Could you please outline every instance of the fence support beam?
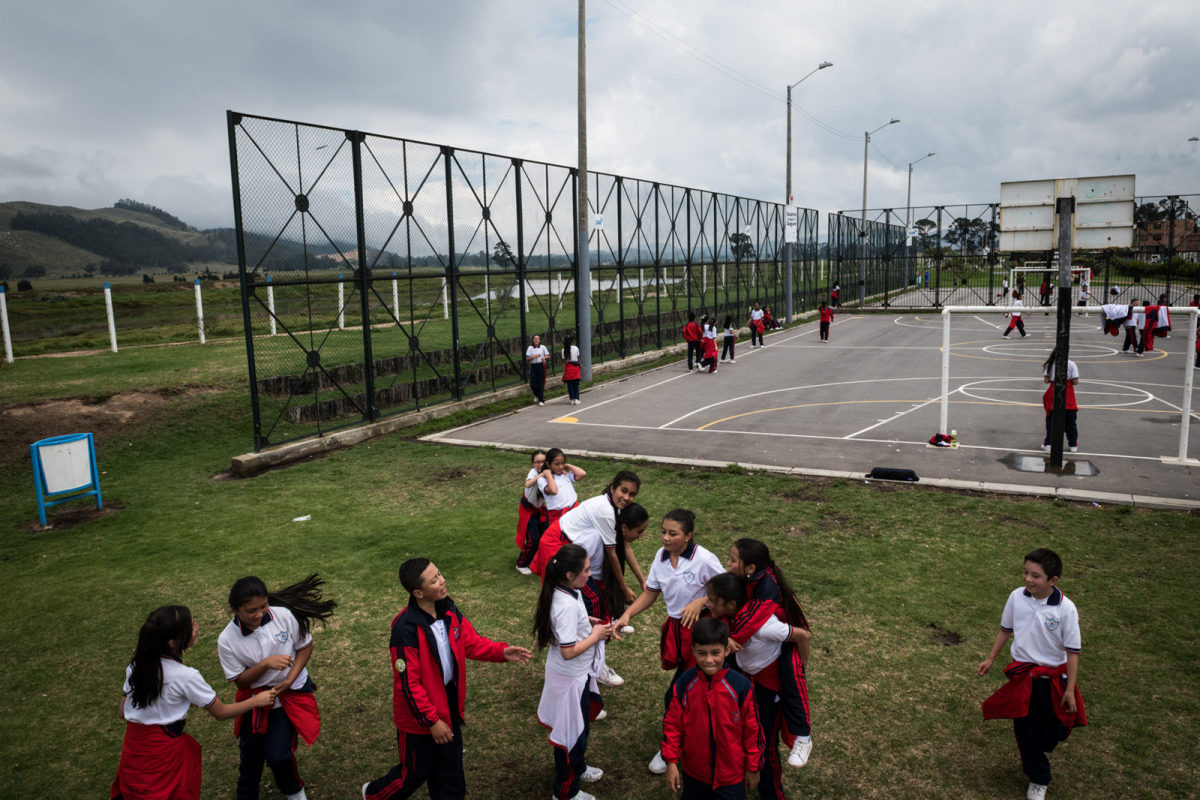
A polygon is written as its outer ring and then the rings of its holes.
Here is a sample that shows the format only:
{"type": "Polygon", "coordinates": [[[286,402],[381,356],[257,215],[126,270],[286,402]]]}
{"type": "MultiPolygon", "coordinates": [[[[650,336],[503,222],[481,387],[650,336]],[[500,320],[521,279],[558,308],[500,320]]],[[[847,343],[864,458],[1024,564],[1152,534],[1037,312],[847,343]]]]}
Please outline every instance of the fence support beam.
{"type": "Polygon", "coordinates": [[[355,277],[355,287],[359,292],[360,300],[363,346],[364,387],[366,398],[364,417],[367,422],[374,421],[377,417],[374,383],[374,367],[370,310],[370,295],[372,291],[371,269],[368,260],[365,230],[361,148],[365,135],[358,131],[352,131],[352,158],[354,186],[358,267],[355,277]]]}
{"type": "Polygon", "coordinates": [[[444,166],[448,227],[448,252],[447,274],[443,279],[444,307],[451,320],[453,348],[453,362],[456,400],[462,400],[464,393],[461,377],[461,358],[459,336],[459,320],[457,312],[456,286],[458,281],[455,258],[453,191],[452,164],[453,148],[442,147],[444,166]],[[448,295],[449,308],[445,307],[448,295]]]}

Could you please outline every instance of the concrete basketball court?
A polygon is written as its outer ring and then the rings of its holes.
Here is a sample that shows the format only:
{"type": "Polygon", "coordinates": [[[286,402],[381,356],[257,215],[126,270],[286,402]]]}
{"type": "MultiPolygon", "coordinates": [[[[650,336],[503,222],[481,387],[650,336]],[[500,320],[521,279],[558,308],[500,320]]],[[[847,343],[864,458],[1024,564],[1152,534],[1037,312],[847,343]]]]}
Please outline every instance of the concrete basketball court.
{"type": "MultiPolygon", "coordinates": [[[[939,428],[942,315],[837,315],[827,344],[820,342],[815,322],[767,336],[767,347],[751,350],[747,339],[738,342],[736,363],[719,365],[716,374],[686,372],[685,361],[584,390],[581,405],[571,407],[563,397],[510,415],[430,437],[444,442],[517,448],[550,447],[651,459],[731,462],[862,475],[875,466],[912,469],[923,479],[946,479],[1200,501],[1200,468],[1167,463],[1162,459],[1178,455],[1184,373],[1196,354],[1185,329],[1140,358],[1119,352],[1124,339],[1102,334],[1098,314],[1073,319],[1071,357],[1079,365],[1079,452],[1065,455],[1070,461],[1091,462],[1099,474],[1085,476],[1016,470],[1016,455],[1037,466],[1049,457],[1039,449],[1044,435],[1042,364],[1053,346],[1054,316],[1027,308],[1024,319],[1029,338],[1001,338],[1009,320],[999,315],[956,315],[953,319],[949,419],[961,445],[954,449],[931,448],[926,442],[939,428]]],[[[1188,457],[1200,456],[1200,414],[1193,413],[1188,457]]]]}

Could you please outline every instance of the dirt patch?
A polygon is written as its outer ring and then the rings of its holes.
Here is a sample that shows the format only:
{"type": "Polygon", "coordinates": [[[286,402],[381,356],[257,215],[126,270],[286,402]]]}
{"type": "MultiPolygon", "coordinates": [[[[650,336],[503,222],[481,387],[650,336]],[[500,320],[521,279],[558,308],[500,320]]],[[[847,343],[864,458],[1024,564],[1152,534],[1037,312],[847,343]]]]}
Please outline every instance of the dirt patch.
{"type": "Polygon", "coordinates": [[[800,526],[787,526],[785,533],[788,537],[795,538],[808,538],[810,534],[807,529],[800,526]]]}
{"type": "Polygon", "coordinates": [[[217,281],[213,283],[213,289],[234,288],[239,288],[240,284],[236,281],[217,281]]]}
{"type": "Polygon", "coordinates": [[[951,630],[945,629],[934,623],[930,623],[927,627],[935,640],[945,646],[954,646],[960,644],[963,640],[960,634],[951,630]]]}
{"type": "Polygon", "coordinates": [[[96,508],[94,498],[88,498],[88,506],[66,507],[57,507],[47,510],[47,526],[42,526],[38,518],[18,526],[18,530],[33,533],[68,530],[91,521],[113,515],[123,509],[123,505],[119,503],[106,503],[103,508],[96,508]]]}
{"type": "Polygon", "coordinates": [[[454,467],[440,472],[435,479],[443,482],[467,477],[467,472],[461,468],[457,467],[454,467]]]}

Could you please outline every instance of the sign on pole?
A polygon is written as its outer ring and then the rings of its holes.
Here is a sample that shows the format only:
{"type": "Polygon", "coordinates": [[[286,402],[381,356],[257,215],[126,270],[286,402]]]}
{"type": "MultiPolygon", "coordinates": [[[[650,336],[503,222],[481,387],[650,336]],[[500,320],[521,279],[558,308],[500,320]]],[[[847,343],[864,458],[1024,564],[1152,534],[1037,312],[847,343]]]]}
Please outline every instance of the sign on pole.
{"type": "Polygon", "coordinates": [[[784,242],[788,244],[796,243],[798,240],[798,223],[799,211],[798,207],[792,206],[786,206],[785,212],[784,242]]]}
{"type": "Polygon", "coordinates": [[[603,223],[604,219],[603,215],[595,215],[594,220],[594,230],[603,230],[603,223]]]}

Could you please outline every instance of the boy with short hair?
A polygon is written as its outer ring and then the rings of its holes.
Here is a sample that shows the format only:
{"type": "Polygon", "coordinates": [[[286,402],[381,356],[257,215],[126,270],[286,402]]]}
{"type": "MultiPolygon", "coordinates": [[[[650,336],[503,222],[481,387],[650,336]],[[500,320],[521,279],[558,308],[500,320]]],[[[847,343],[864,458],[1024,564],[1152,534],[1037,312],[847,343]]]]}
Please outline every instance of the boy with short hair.
{"type": "Polygon", "coordinates": [[[478,634],[448,596],[444,576],[427,558],[414,558],[403,563],[399,570],[400,583],[410,593],[407,607],[392,620],[390,654],[393,682],[393,718],[398,731],[399,763],[385,776],[362,785],[364,799],[404,800],[428,781],[431,796],[447,800],[466,796],[461,735],[465,696],[465,660],[527,663],[531,655],[529,649],[494,642],[478,634]]]}
{"type": "Polygon", "coordinates": [[[683,789],[682,800],[745,800],[747,791],[757,787],[764,743],[755,705],[752,685],[746,677],[728,669],[725,662],[729,652],[729,632],[726,624],[710,616],[697,621],[692,629],[692,648],[697,664],[681,675],[672,689],[663,726],[662,758],[668,763],[666,778],[668,788],[675,793],[683,789]]]}
{"type": "Polygon", "coordinates": [[[1062,570],[1062,559],[1051,549],[1037,549],[1025,556],[1023,574],[1025,586],[1011,592],[1002,615],[1001,628],[988,657],[977,667],[978,675],[986,675],[1005,644],[1012,640],[1012,661],[1004,670],[1009,681],[983,703],[984,719],[1012,718],[1024,772],[1030,781],[1026,797],[1030,800],[1044,800],[1051,777],[1048,753],[1068,737],[1073,726],[1087,724],[1081,696],[1076,685],[1081,639],[1077,608],[1056,586],[1062,570]]]}

